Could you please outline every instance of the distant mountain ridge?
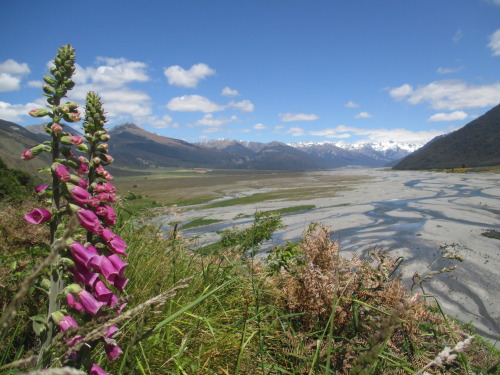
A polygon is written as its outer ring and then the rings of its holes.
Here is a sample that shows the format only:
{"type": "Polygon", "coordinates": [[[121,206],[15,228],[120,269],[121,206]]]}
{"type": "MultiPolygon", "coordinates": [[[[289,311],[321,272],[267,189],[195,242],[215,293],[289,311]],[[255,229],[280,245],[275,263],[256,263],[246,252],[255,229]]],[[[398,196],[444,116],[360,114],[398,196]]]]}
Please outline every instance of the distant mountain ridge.
{"type": "Polygon", "coordinates": [[[408,156],[396,164],[393,168],[404,170],[437,169],[446,169],[466,167],[476,167],[500,165],[500,105],[497,105],[483,115],[472,121],[463,127],[447,135],[435,138],[424,147],[408,156]]]}
{"type": "MultiPolygon", "coordinates": [[[[377,167],[384,166],[408,154],[414,146],[394,142],[385,144],[372,144],[362,143],[351,145],[342,142],[296,143],[287,144],[280,142],[264,143],[222,139],[193,143],[166,137],[147,131],[132,123],[128,122],[113,127],[109,130],[112,140],[109,145],[110,152],[115,158],[114,168],[127,168],[144,169],[160,167],[203,168],[290,170],[328,169],[349,166],[358,166],[377,167]]],[[[23,164],[16,156],[26,149],[49,138],[44,129],[44,124],[32,125],[24,127],[3,121],[0,130],[5,133],[4,139],[12,138],[20,144],[15,154],[10,152],[5,154],[7,162],[11,159],[11,163],[17,167],[23,164]]],[[[68,127],[67,131],[82,136],[78,132],[68,127]]]]}

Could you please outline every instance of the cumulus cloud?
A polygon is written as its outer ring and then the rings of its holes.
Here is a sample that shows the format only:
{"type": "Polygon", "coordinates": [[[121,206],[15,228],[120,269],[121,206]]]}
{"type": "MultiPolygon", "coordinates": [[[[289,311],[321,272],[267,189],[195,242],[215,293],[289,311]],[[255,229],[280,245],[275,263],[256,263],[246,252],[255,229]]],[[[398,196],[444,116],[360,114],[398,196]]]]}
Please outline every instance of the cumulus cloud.
{"type": "Polygon", "coordinates": [[[235,116],[231,116],[230,118],[224,117],[214,117],[212,113],[208,113],[203,116],[203,118],[195,122],[194,125],[201,126],[206,126],[214,128],[218,128],[227,123],[237,121],[237,117],[235,116]]]}
{"type": "Polygon", "coordinates": [[[296,127],[290,127],[286,132],[286,134],[291,134],[293,136],[302,136],[306,133],[305,132],[302,128],[296,127]]]}
{"type": "Polygon", "coordinates": [[[312,121],[320,118],[318,116],[314,114],[308,114],[300,113],[296,114],[292,113],[281,113],[283,114],[279,114],[280,120],[284,122],[301,121],[312,121]]]}
{"type": "Polygon", "coordinates": [[[346,106],[344,107],[351,108],[358,108],[360,105],[358,103],[351,101],[350,101],[344,105],[346,106]]]}
{"type": "Polygon", "coordinates": [[[356,118],[372,118],[373,116],[373,115],[367,112],[361,112],[354,117],[356,118]]]}
{"type": "Polygon", "coordinates": [[[0,92],[16,91],[20,89],[20,85],[21,79],[19,78],[6,73],[0,73],[0,92]]]}
{"type": "Polygon", "coordinates": [[[0,101],[0,118],[7,121],[16,122],[22,122],[22,116],[26,116],[29,111],[36,108],[40,108],[40,105],[35,103],[21,104],[11,104],[6,102],[0,101]]]}
{"type": "Polygon", "coordinates": [[[178,128],[179,126],[172,118],[172,117],[168,115],[165,115],[161,117],[155,116],[149,116],[144,120],[149,124],[155,128],[157,129],[170,128],[178,128]]]}
{"type": "Polygon", "coordinates": [[[202,112],[206,113],[220,111],[224,110],[224,106],[218,104],[211,101],[207,98],[199,95],[184,95],[186,96],[177,97],[170,100],[167,105],[167,108],[172,111],[191,112],[202,112]]]}
{"type": "Polygon", "coordinates": [[[8,59],[0,64],[0,92],[16,91],[21,88],[21,78],[26,75],[30,73],[30,69],[26,63],[19,63],[12,59],[8,59]]]}
{"type": "Polygon", "coordinates": [[[181,67],[177,65],[168,67],[164,69],[164,75],[167,77],[169,84],[181,87],[193,88],[197,87],[198,83],[202,80],[211,75],[215,74],[215,70],[214,70],[207,65],[203,63],[193,65],[189,70],[186,70],[181,67]]]}
{"type": "Polygon", "coordinates": [[[334,128],[329,128],[321,130],[309,131],[307,134],[329,138],[347,138],[353,136],[360,136],[364,137],[364,140],[370,142],[380,142],[390,140],[394,140],[411,143],[426,143],[435,137],[444,133],[445,132],[437,130],[415,131],[400,128],[396,129],[364,129],[342,125],[340,125],[334,128]]]}
{"type": "Polygon", "coordinates": [[[432,108],[436,110],[448,110],[452,111],[460,109],[475,108],[482,108],[497,105],[500,101],[500,82],[484,85],[474,85],[458,80],[445,80],[441,81],[436,81],[426,85],[422,85],[415,88],[408,84],[405,84],[399,87],[390,89],[389,93],[392,98],[398,101],[405,100],[410,104],[415,105],[425,102],[429,103],[432,108]]]}
{"type": "Polygon", "coordinates": [[[500,29],[497,29],[490,37],[490,41],[488,45],[488,46],[492,51],[492,55],[495,56],[499,56],[500,54],[500,29]]]}
{"type": "Polygon", "coordinates": [[[267,129],[267,125],[266,127],[265,125],[261,123],[258,123],[254,125],[253,128],[253,129],[258,130],[262,130],[267,129]]]}
{"type": "Polygon", "coordinates": [[[466,113],[462,111],[455,111],[451,113],[438,113],[431,116],[427,121],[433,122],[442,121],[453,121],[466,119],[468,117],[467,113],[466,113]]]}
{"type": "MultiPolygon", "coordinates": [[[[76,64],[76,70],[73,79],[77,85],[69,94],[70,99],[83,103],[89,90],[98,92],[104,103],[104,107],[107,113],[108,120],[117,121],[132,118],[138,123],[145,122],[152,112],[152,104],[150,96],[146,93],[140,90],[130,88],[129,84],[136,82],[141,83],[148,82],[150,78],[147,73],[148,67],[146,63],[135,61],[130,61],[124,58],[120,58],[98,57],[95,62],[95,66],[86,67],[76,64]]],[[[163,120],[153,117],[153,122],[166,124],[163,120]]]]}
{"type": "Polygon", "coordinates": [[[223,96],[230,97],[234,97],[239,96],[239,92],[237,90],[233,89],[230,88],[226,86],[226,88],[225,86],[221,92],[222,97],[223,96]]]}
{"type": "Polygon", "coordinates": [[[398,101],[405,99],[407,97],[412,94],[413,90],[412,86],[408,84],[404,84],[404,85],[395,88],[391,88],[389,91],[390,96],[394,99],[398,101]]]}
{"type": "Polygon", "coordinates": [[[252,102],[249,100],[242,100],[244,101],[236,102],[232,101],[226,106],[229,108],[234,108],[242,112],[251,112],[254,110],[254,106],[252,102]]]}

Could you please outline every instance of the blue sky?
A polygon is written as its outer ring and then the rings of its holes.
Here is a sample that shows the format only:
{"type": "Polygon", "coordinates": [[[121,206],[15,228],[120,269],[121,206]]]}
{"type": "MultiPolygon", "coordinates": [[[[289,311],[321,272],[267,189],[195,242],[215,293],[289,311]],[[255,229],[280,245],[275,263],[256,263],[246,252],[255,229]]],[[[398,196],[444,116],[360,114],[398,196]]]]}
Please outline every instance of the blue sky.
{"type": "Polygon", "coordinates": [[[461,127],[500,103],[500,0],[202,0],[86,1],[79,3],[55,0],[48,3],[43,1],[3,0],[0,18],[0,118],[24,125],[35,124],[36,120],[26,115],[28,110],[45,105],[41,96],[41,79],[60,45],[71,43],[77,51],[77,85],[69,97],[83,104],[86,91],[97,91],[103,98],[111,127],[122,122],[131,121],[150,131],[191,142],[219,138],[230,138],[264,142],[343,141],[347,142],[395,140],[409,142],[426,142],[435,136],[461,127]]]}

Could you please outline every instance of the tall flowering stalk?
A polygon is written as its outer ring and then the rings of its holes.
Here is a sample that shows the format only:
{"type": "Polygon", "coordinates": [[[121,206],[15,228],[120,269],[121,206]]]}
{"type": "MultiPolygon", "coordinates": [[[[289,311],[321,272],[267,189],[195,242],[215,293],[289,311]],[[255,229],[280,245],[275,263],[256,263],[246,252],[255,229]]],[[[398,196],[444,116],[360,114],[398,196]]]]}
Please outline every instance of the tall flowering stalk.
{"type": "MultiPolygon", "coordinates": [[[[59,49],[49,76],[45,76],[43,90],[47,100],[46,109],[36,109],[29,112],[32,117],[51,117],[45,129],[52,139],[23,152],[22,160],[31,160],[42,152],[50,152],[52,156],[50,171],[52,178],[51,187],[45,185],[37,188],[37,193],[47,195],[51,201],[51,210],[36,208],[25,216],[25,220],[34,224],[48,223],[50,227],[50,241],[52,246],[62,233],[67,222],[64,217],[75,214],[80,225],[71,238],[65,241],[66,245],[50,268],[50,279],[43,283],[48,285],[48,317],[41,332],[43,340],[39,360],[39,367],[48,367],[51,362],[50,350],[57,332],[77,330],[80,322],[85,322],[113,311],[119,314],[124,307],[117,294],[123,293],[128,280],[123,276],[127,264],[122,258],[127,256],[125,242],[110,229],[116,222],[116,213],[112,207],[117,189],[110,183],[113,178],[106,168],[114,159],[108,154],[108,142],[110,138],[105,129],[106,118],[99,95],[91,91],[87,95],[83,127],[85,139],[75,136],[64,130],[66,125],[61,121],[76,122],[81,120],[77,103],[72,102],[60,103],[74,84],[71,78],[75,70],[75,52],[69,44],[59,49]]],[[[64,339],[69,347],[85,348],[85,350],[77,350],[65,360],[74,367],[86,367],[91,373],[105,374],[104,370],[88,361],[90,348],[95,347],[96,341],[84,346],[75,344],[84,337],[78,335],[64,339]]],[[[114,360],[122,352],[113,337],[120,330],[115,326],[110,326],[101,335],[104,349],[110,360],[114,360]]]]}

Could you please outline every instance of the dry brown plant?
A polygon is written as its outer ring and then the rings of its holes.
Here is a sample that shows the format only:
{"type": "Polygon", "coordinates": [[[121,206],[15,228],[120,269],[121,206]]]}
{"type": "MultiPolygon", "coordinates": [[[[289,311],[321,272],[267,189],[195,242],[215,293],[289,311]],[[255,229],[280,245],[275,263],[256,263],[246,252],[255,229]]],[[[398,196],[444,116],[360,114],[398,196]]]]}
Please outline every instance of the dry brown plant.
{"type": "MultiPolygon", "coordinates": [[[[425,301],[417,295],[411,295],[403,286],[399,277],[392,277],[399,261],[380,251],[372,251],[366,260],[354,255],[349,259],[340,256],[339,242],[331,240],[332,232],[323,225],[313,224],[306,232],[299,245],[299,251],[305,259],[302,266],[297,266],[293,273],[284,271],[271,282],[282,292],[281,304],[289,312],[298,314],[295,318],[296,335],[282,338],[291,358],[312,356],[319,352],[324,363],[325,356],[331,355],[332,366],[337,369],[341,368],[347,374],[355,370],[354,366],[366,367],[376,361],[380,352],[386,350],[396,357],[404,358],[416,368],[423,366],[446,345],[454,345],[453,337],[441,314],[433,312],[425,301]],[[325,338],[329,323],[333,324],[330,344],[325,338]],[[317,349],[318,341],[324,347],[317,349]],[[314,336],[309,332],[318,332],[314,336]],[[326,350],[329,344],[331,351],[326,350]]],[[[449,322],[458,339],[464,337],[457,326],[449,322]]]]}

